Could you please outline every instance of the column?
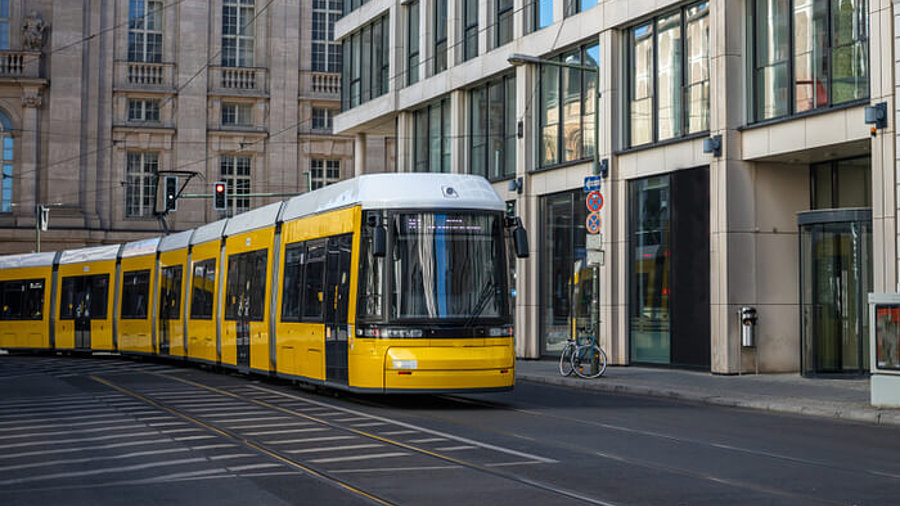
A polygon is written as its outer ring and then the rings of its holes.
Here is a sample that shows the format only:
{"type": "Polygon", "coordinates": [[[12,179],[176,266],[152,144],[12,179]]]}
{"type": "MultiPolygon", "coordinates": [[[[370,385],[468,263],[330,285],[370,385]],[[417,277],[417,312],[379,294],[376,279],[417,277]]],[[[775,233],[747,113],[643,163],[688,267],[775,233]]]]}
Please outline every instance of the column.
{"type": "Polygon", "coordinates": [[[366,161],[366,147],[367,145],[365,133],[358,133],[355,135],[354,154],[354,177],[357,177],[365,173],[366,161]]]}
{"type": "Polygon", "coordinates": [[[527,170],[534,165],[534,148],[536,144],[535,112],[537,105],[532,103],[531,99],[536,79],[536,67],[532,65],[516,66],[516,101],[517,119],[523,123],[524,133],[522,138],[517,139],[516,177],[523,180],[523,192],[517,196],[516,206],[518,215],[522,220],[528,234],[530,253],[529,258],[516,259],[517,286],[516,309],[516,356],[523,358],[540,358],[540,293],[539,242],[540,224],[539,201],[532,184],[532,179],[527,170]]]}
{"type": "Polygon", "coordinates": [[[15,214],[20,216],[20,222],[29,224],[33,223],[35,204],[48,204],[40,200],[44,197],[41,186],[42,177],[39,166],[40,146],[40,133],[39,110],[42,106],[43,100],[41,89],[37,87],[25,87],[23,91],[22,101],[23,111],[21,130],[21,135],[16,140],[19,144],[20,162],[14,175],[19,181],[18,188],[14,188],[14,199],[20,207],[14,209],[15,214]]]}

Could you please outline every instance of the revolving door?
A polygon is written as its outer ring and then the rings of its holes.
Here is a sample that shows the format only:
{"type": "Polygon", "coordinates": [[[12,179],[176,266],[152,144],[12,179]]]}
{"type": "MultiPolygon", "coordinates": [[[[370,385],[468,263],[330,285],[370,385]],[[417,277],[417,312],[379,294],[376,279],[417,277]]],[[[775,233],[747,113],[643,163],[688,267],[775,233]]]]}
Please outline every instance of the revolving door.
{"type": "Polygon", "coordinates": [[[831,209],[798,213],[800,237],[800,271],[801,371],[804,376],[858,374],[866,374],[869,368],[868,349],[868,326],[866,298],[872,287],[872,232],[871,209],[831,209]]]}

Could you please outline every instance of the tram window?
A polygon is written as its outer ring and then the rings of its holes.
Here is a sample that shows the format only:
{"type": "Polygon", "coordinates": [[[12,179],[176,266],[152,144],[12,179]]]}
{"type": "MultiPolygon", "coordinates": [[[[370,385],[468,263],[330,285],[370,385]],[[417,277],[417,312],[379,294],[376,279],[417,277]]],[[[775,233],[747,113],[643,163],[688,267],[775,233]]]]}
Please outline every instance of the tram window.
{"type": "Polygon", "coordinates": [[[360,256],[360,279],[358,313],[361,318],[380,318],[383,313],[383,280],[384,258],[373,256],[373,236],[371,227],[363,227],[360,256]]]}
{"type": "Polygon", "coordinates": [[[307,253],[303,289],[303,321],[322,321],[322,313],[324,305],[324,283],[326,248],[326,243],[323,239],[309,242],[307,253]]]}
{"type": "Polygon", "coordinates": [[[150,278],[150,270],[141,270],[139,271],[131,271],[123,273],[121,317],[124,319],[145,319],[148,314],[147,310],[150,278]]]}
{"type": "Polygon", "coordinates": [[[229,257],[227,276],[227,285],[225,307],[225,319],[230,320],[235,320],[239,317],[246,316],[253,320],[260,320],[264,319],[267,260],[267,249],[233,255],[229,257]]]}
{"type": "Polygon", "coordinates": [[[77,282],[80,278],[70,277],[62,278],[61,287],[61,293],[60,316],[61,319],[70,319],[74,318],[76,287],[77,282]]]}
{"type": "Polygon", "coordinates": [[[181,265],[166,267],[161,270],[160,287],[160,308],[159,315],[161,319],[172,320],[178,320],[180,311],[180,300],[182,284],[182,277],[183,269],[181,265]]]}
{"type": "Polygon", "coordinates": [[[192,280],[191,311],[191,318],[196,319],[211,319],[213,315],[214,298],[215,288],[215,259],[208,259],[194,264],[194,270],[192,280]]]}
{"type": "Polygon", "coordinates": [[[286,247],[285,251],[284,274],[284,279],[282,291],[282,302],[281,315],[282,321],[299,321],[301,316],[301,309],[302,299],[301,295],[302,283],[303,265],[305,253],[305,243],[294,243],[286,247]]]}
{"type": "Polygon", "coordinates": [[[249,314],[251,319],[260,321],[264,319],[265,303],[265,294],[267,263],[267,250],[261,250],[251,253],[249,265],[251,268],[249,274],[250,311],[249,314]]]}
{"type": "Polygon", "coordinates": [[[39,279],[20,280],[0,282],[0,320],[21,320],[42,319],[44,289],[44,280],[39,279]]]}
{"type": "Polygon", "coordinates": [[[240,301],[239,299],[240,295],[238,288],[241,280],[240,271],[241,264],[239,255],[231,255],[228,260],[226,295],[225,308],[225,318],[229,320],[235,320],[238,315],[238,308],[240,301]]]}
{"type": "Polygon", "coordinates": [[[89,294],[90,310],[89,316],[93,319],[105,319],[107,315],[108,287],[109,274],[88,276],[86,280],[88,290],[85,292],[89,294]]]}

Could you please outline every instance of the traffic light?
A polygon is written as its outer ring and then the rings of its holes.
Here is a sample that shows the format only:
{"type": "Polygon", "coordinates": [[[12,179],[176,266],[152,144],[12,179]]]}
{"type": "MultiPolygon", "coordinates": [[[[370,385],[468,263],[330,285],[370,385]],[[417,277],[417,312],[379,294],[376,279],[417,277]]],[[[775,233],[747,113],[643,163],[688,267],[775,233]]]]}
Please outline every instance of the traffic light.
{"type": "Polygon", "coordinates": [[[177,176],[166,176],[164,181],[165,209],[167,211],[173,211],[177,210],[177,192],[178,180],[177,176]]]}
{"type": "Polygon", "coordinates": [[[216,210],[223,211],[227,210],[227,204],[226,195],[227,185],[225,182],[219,181],[214,184],[214,209],[216,210]]]}

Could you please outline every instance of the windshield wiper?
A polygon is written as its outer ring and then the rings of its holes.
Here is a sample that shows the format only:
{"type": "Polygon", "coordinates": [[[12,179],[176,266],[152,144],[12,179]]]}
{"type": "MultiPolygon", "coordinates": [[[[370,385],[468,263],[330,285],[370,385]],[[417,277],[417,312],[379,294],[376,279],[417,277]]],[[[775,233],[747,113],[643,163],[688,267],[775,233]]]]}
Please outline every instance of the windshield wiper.
{"type": "Polygon", "coordinates": [[[476,318],[483,312],[487,305],[488,300],[490,300],[494,286],[493,279],[488,279],[481,290],[478,301],[477,301],[472,313],[464,324],[464,327],[470,327],[476,318]]]}

